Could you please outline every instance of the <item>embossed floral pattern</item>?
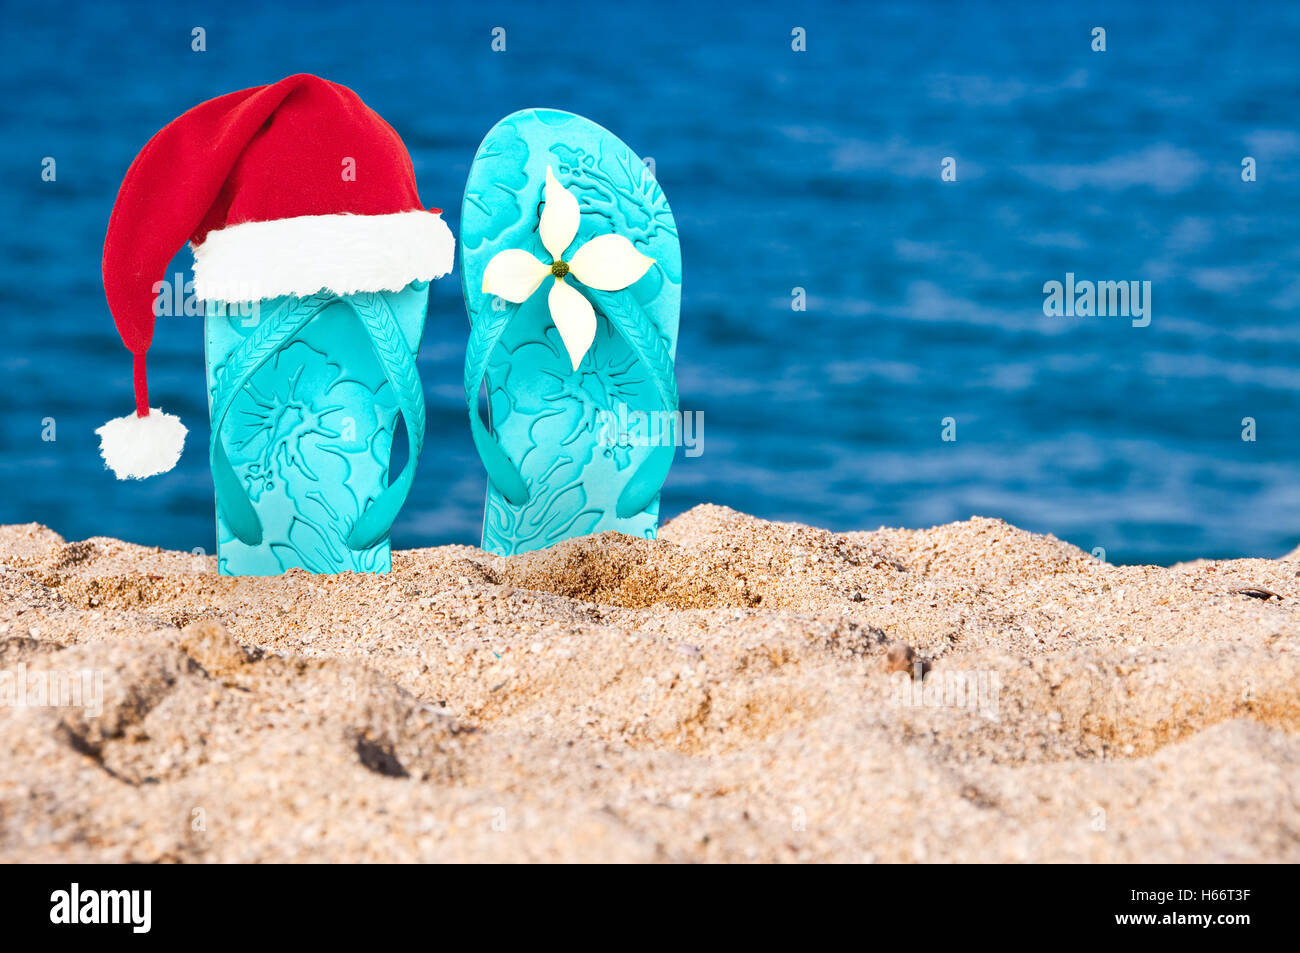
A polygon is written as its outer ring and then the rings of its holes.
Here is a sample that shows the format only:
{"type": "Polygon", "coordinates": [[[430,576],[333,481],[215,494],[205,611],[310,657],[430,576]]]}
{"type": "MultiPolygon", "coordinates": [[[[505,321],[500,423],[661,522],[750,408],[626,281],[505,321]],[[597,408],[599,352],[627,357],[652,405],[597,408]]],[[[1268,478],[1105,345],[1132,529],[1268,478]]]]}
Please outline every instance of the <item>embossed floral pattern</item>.
{"type": "Polygon", "coordinates": [[[564,280],[569,277],[586,286],[601,291],[621,291],[640,279],[654,262],[653,258],[641,254],[626,237],[614,233],[597,236],[584,243],[566,261],[564,254],[577,236],[580,219],[578,200],[559,183],[548,165],[544,190],[544,204],[539,223],[540,239],[552,260],[548,265],[523,249],[505,249],[489,260],[483,275],[482,291],[515,303],[522,303],[532,296],[549,275],[554,279],[548,298],[550,314],[576,370],[593,342],[596,329],[595,311],[585,296],[564,280]]]}

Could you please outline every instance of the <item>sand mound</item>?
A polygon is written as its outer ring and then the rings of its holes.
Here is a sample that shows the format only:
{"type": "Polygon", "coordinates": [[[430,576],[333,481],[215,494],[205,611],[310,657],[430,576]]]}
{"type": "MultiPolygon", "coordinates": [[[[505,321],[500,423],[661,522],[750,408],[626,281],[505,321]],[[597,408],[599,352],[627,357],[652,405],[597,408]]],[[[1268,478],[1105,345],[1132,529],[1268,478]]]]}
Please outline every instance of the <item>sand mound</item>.
{"type": "Polygon", "coordinates": [[[69,543],[39,525],[0,527],[0,675],[12,689],[0,712],[0,860],[1044,860],[1145,861],[1300,860],[1300,568],[1294,560],[1205,562],[1169,567],[1112,567],[1067,544],[984,518],[935,528],[838,534],[702,505],[665,525],[657,542],[607,534],[509,560],[461,546],[396,553],[391,576],[219,578],[212,559],[99,539],[69,543]],[[32,705],[13,703],[20,679],[32,705]]]}

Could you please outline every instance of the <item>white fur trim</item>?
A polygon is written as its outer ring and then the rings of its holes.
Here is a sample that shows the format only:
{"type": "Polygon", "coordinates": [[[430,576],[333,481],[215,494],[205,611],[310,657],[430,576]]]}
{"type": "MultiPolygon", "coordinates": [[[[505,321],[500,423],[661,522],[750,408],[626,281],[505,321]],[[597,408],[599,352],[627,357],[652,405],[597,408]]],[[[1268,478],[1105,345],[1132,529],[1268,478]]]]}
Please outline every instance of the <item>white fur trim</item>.
{"type": "Polygon", "coordinates": [[[148,416],[142,418],[133,413],[109,421],[94,432],[101,438],[100,451],[107,467],[113,471],[118,479],[141,479],[171,470],[179,460],[184,446],[187,430],[178,417],[151,408],[148,416]]]}
{"type": "Polygon", "coordinates": [[[381,215],[331,214],[238,224],[208,233],[203,243],[193,247],[195,290],[200,299],[245,303],[285,295],[307,296],[325,290],[341,296],[362,291],[398,291],[413,281],[435,279],[452,271],[455,240],[439,213],[419,210],[381,215]]]}

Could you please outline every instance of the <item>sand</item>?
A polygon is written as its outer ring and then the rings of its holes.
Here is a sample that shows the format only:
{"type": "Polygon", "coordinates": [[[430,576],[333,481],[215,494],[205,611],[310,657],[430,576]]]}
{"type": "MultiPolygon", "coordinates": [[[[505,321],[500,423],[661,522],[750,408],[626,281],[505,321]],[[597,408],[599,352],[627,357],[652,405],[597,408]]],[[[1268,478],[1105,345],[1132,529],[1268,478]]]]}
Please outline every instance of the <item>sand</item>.
{"type": "Polygon", "coordinates": [[[396,552],[391,576],[221,578],[211,558],[97,538],[71,544],[39,525],[0,527],[0,679],[38,693],[0,707],[0,859],[7,861],[1175,861],[1300,861],[1300,558],[1198,562],[1168,567],[1111,567],[1070,545],[985,518],[928,529],[838,534],[701,505],[665,525],[657,542],[606,534],[509,560],[463,546],[396,552]],[[41,707],[39,692],[90,672],[79,706],[41,707]]]}

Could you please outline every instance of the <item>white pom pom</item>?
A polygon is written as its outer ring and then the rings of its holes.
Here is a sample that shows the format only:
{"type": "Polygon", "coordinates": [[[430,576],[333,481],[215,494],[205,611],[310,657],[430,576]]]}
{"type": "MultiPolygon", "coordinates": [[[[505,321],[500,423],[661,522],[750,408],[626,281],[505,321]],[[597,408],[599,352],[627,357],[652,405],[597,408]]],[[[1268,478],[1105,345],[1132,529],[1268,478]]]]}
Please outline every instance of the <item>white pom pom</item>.
{"type": "Polygon", "coordinates": [[[141,418],[134,413],[109,421],[94,432],[100,437],[100,452],[108,468],[114,472],[118,479],[141,479],[168,471],[177,464],[183,449],[187,430],[178,417],[151,408],[148,416],[141,418]]]}

